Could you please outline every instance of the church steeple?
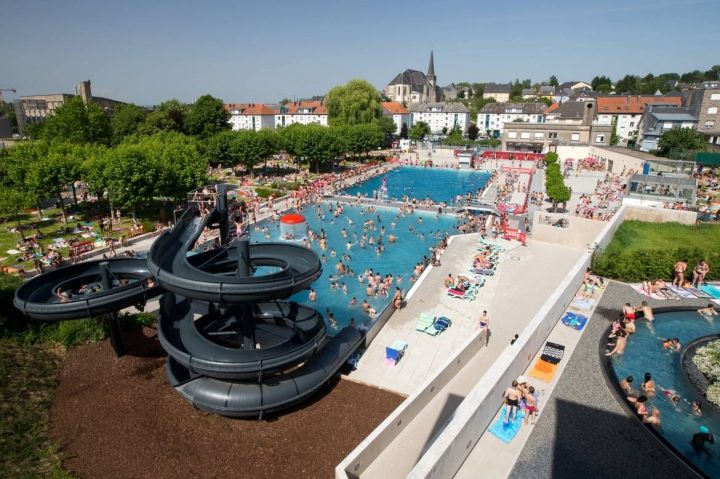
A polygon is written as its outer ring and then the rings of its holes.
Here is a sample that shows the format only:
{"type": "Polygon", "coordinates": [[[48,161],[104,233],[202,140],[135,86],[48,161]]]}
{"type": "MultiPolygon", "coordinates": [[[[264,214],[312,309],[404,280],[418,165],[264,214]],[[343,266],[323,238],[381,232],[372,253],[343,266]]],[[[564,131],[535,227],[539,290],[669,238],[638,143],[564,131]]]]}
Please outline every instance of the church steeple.
{"type": "Polygon", "coordinates": [[[434,59],[433,52],[431,49],[431,52],[428,70],[426,77],[427,79],[427,90],[426,101],[433,102],[437,102],[438,100],[436,78],[434,70],[434,59]]]}

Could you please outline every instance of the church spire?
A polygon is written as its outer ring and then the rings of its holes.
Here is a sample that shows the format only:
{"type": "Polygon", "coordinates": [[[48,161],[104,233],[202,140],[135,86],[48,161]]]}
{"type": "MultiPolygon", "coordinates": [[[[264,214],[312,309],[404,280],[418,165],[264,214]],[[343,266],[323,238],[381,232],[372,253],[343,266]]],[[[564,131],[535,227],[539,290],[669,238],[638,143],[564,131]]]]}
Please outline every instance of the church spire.
{"type": "Polygon", "coordinates": [[[428,70],[427,75],[428,77],[432,76],[435,77],[434,66],[433,52],[431,49],[431,52],[428,70]]]}

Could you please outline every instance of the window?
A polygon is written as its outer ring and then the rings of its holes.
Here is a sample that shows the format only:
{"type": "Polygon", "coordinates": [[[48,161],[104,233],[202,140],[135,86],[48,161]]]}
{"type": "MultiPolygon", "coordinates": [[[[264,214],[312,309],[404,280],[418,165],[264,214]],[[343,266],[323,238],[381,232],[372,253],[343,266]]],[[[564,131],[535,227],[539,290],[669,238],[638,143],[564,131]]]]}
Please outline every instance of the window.
{"type": "Polygon", "coordinates": [[[712,93],[710,99],[711,100],[720,100],[720,93],[712,93]]]}
{"type": "Polygon", "coordinates": [[[516,139],[517,137],[517,132],[508,132],[508,138],[511,139],[516,139]]]}
{"type": "Polygon", "coordinates": [[[709,107],[707,111],[708,114],[717,114],[718,112],[718,108],[716,107],[709,107]]]}
{"type": "Polygon", "coordinates": [[[596,138],[595,142],[598,143],[604,143],[605,139],[605,135],[597,135],[596,138]]]}
{"type": "Polygon", "coordinates": [[[551,132],[548,134],[548,138],[555,139],[557,138],[557,132],[551,132]]]}
{"type": "Polygon", "coordinates": [[[631,128],[635,126],[635,123],[634,122],[630,122],[629,124],[629,128],[630,126],[631,128]]]}
{"type": "Polygon", "coordinates": [[[530,137],[530,133],[528,132],[522,132],[521,135],[521,139],[529,139],[530,137]]]}
{"type": "Polygon", "coordinates": [[[537,139],[543,139],[544,137],[544,133],[540,132],[536,132],[535,134],[534,132],[534,138],[537,139]]]}
{"type": "Polygon", "coordinates": [[[571,141],[579,141],[580,139],[580,134],[578,133],[572,133],[571,136],[571,141]]]}
{"type": "Polygon", "coordinates": [[[668,129],[673,127],[673,124],[671,122],[667,122],[663,124],[662,128],[664,129],[668,129]]]}
{"type": "Polygon", "coordinates": [[[715,122],[713,121],[707,121],[704,123],[704,127],[709,129],[710,128],[714,128],[715,124],[715,122]]]}

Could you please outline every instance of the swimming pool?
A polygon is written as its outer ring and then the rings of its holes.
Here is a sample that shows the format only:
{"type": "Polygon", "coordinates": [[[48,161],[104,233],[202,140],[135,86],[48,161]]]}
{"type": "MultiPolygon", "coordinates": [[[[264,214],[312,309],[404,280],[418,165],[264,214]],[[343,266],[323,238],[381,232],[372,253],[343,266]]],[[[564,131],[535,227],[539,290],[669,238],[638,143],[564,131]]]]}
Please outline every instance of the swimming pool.
{"type": "MultiPolygon", "coordinates": [[[[720,461],[713,457],[695,452],[690,444],[691,439],[701,425],[707,426],[716,437],[720,436],[720,415],[703,400],[700,394],[687,379],[682,369],[680,353],[667,351],[662,348],[661,339],[678,337],[683,346],[702,336],[720,333],[720,319],[706,320],[694,311],[676,311],[655,314],[655,322],[637,321],[637,331],[630,339],[624,355],[613,357],[611,364],[618,378],[623,378],[629,375],[633,376],[635,388],[639,390],[645,372],[650,372],[657,385],[657,396],[648,399],[648,409],[659,408],[662,421],[659,432],[670,444],[710,477],[720,477],[720,461]],[[673,403],[662,391],[660,387],[670,390],[674,390],[682,399],[676,408],[673,403]],[[692,411],[692,402],[696,399],[701,399],[703,406],[703,413],[701,417],[695,416],[692,411]]],[[[716,444],[709,449],[718,449],[716,444]]]]}
{"type": "MultiPolygon", "coordinates": [[[[321,250],[318,241],[313,241],[312,248],[319,256],[326,255],[322,276],[311,286],[317,293],[317,302],[309,302],[308,291],[297,293],[290,299],[318,310],[325,317],[329,334],[333,334],[349,324],[352,317],[357,323],[369,326],[372,321],[362,310],[361,305],[366,296],[366,282],[361,284],[356,277],[366,269],[372,269],[383,277],[387,274],[403,277],[401,284],[394,283],[387,297],[370,297],[367,302],[379,313],[390,302],[396,286],[402,287],[404,297],[412,286],[410,279],[416,263],[422,261],[423,256],[432,257],[429,249],[439,242],[438,232],[452,234],[456,233],[457,219],[452,216],[417,211],[411,215],[400,216],[397,208],[379,207],[375,213],[362,213],[362,207],[344,205],[344,214],[336,219],[330,212],[330,204],[322,203],[320,207],[325,219],[318,217],[317,206],[306,207],[303,212],[309,227],[318,234],[322,228],[327,233],[328,243],[326,251],[321,250]],[[363,233],[363,222],[373,218],[377,225],[377,231],[367,231],[377,239],[381,232],[381,227],[385,226],[385,251],[381,256],[377,255],[373,246],[366,244],[364,249],[357,243],[349,251],[346,247],[347,240],[354,242],[353,233],[360,239],[363,233]],[[343,293],[341,284],[338,290],[332,289],[329,275],[338,276],[336,266],[344,253],[352,256],[349,264],[355,275],[340,276],[339,282],[347,285],[348,293],[343,293]],[[327,321],[328,308],[333,313],[339,324],[333,329],[327,321]],[[398,238],[396,243],[390,244],[386,237],[393,232],[398,238]],[[349,304],[354,296],[359,303],[353,307],[349,304]],[[343,227],[348,235],[348,240],[342,236],[343,227]],[[337,252],[335,257],[330,256],[333,249],[337,252]],[[395,222],[395,229],[390,225],[395,222]]],[[[266,220],[258,223],[258,227],[268,227],[270,237],[265,237],[261,231],[253,231],[250,240],[263,242],[280,240],[279,222],[266,220]]]]}
{"type": "Polygon", "coordinates": [[[440,168],[406,167],[400,167],[384,175],[375,177],[345,190],[347,195],[354,195],[358,193],[372,197],[374,192],[382,187],[383,178],[387,178],[388,197],[400,200],[404,195],[421,200],[429,197],[438,202],[445,202],[449,205],[457,194],[475,193],[486,185],[491,176],[488,172],[465,169],[460,170],[440,168]]]}

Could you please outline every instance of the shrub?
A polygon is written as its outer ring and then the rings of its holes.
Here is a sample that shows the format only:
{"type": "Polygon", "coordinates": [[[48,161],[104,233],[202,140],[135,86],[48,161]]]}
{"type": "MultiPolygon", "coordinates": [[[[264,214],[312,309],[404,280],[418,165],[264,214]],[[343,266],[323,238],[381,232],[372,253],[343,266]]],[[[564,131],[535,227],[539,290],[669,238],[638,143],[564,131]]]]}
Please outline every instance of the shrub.
{"type": "MultiPolygon", "coordinates": [[[[678,259],[688,259],[690,268],[701,259],[712,257],[712,253],[697,247],[681,247],[672,249],[647,249],[626,251],[621,249],[609,248],[596,257],[592,269],[599,275],[627,282],[640,282],[660,278],[668,279],[672,277],[672,268],[678,259]]],[[[719,278],[716,268],[712,268],[707,278],[711,280],[719,278]]],[[[692,280],[692,275],[690,271],[687,276],[692,280]]]]}
{"type": "Polygon", "coordinates": [[[280,192],[278,190],[270,188],[260,187],[256,187],[255,192],[259,197],[263,198],[267,198],[271,195],[273,195],[276,199],[279,195],[280,197],[280,192]]]}
{"type": "Polygon", "coordinates": [[[105,322],[100,319],[92,318],[63,321],[45,328],[43,332],[43,339],[60,343],[69,349],[75,346],[104,339],[108,336],[108,331],[105,322]]]}
{"type": "Polygon", "coordinates": [[[704,374],[710,383],[706,393],[707,399],[717,405],[720,405],[720,340],[715,340],[697,349],[693,361],[698,368],[698,370],[704,374]]]}

